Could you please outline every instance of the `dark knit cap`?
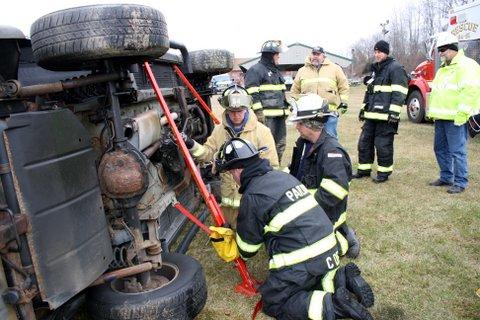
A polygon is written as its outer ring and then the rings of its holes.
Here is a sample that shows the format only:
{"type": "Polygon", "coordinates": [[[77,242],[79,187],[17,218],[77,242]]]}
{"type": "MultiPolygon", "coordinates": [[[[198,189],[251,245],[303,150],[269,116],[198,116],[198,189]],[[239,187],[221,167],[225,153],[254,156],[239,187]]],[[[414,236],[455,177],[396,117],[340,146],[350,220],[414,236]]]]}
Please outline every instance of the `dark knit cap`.
{"type": "Polygon", "coordinates": [[[452,44],[449,44],[442,46],[437,49],[440,51],[444,51],[448,49],[455,51],[458,51],[458,44],[454,44],[456,43],[452,44]]]}
{"type": "Polygon", "coordinates": [[[381,40],[377,42],[374,47],[374,50],[377,50],[384,53],[388,55],[390,51],[390,47],[389,43],[383,40],[381,40]]]}

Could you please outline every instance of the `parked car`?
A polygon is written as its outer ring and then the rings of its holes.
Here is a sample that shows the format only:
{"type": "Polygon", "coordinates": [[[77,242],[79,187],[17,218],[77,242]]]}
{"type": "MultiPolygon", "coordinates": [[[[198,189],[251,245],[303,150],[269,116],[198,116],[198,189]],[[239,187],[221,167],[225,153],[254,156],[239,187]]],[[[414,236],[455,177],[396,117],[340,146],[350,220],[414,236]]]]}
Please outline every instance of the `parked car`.
{"type": "Polygon", "coordinates": [[[284,82],[286,86],[287,91],[291,91],[290,90],[293,84],[293,80],[292,76],[288,75],[284,75],[286,76],[283,76],[285,82],[284,82]]]}
{"type": "MultiPolygon", "coordinates": [[[[207,214],[179,152],[142,66],[143,60],[150,62],[158,84],[179,128],[197,141],[205,141],[213,128],[212,122],[173,71],[173,66],[178,65],[198,90],[205,93],[212,75],[230,71],[233,65],[233,55],[225,50],[204,50],[189,52],[185,46],[169,39],[164,16],[157,10],[146,6],[117,4],[87,6],[59,11],[41,17],[31,26],[31,41],[14,27],[0,27],[0,47],[2,54],[0,65],[0,155],[1,178],[0,205],[0,319],[70,319],[85,300],[87,313],[94,319],[193,319],[202,309],[208,296],[202,265],[185,253],[197,229],[184,230],[186,219],[172,205],[178,201],[204,221],[207,214]],[[171,247],[177,239],[178,247],[171,247]]],[[[210,93],[202,96],[209,103],[210,93]]]]}
{"type": "Polygon", "coordinates": [[[211,83],[211,87],[214,94],[220,94],[226,89],[231,86],[235,84],[234,80],[232,79],[228,73],[217,75],[216,75],[212,77],[211,83]]]}

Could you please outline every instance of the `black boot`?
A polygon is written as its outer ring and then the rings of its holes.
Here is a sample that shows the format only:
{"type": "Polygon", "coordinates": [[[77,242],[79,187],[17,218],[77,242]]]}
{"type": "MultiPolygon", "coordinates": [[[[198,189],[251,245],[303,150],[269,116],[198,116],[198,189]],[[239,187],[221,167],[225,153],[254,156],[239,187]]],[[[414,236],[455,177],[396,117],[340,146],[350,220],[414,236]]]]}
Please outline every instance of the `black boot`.
{"type": "Polygon", "coordinates": [[[372,179],[375,183],[384,183],[384,182],[388,181],[389,174],[388,176],[388,174],[384,174],[381,173],[377,174],[377,177],[372,179]]]}
{"type": "Polygon", "coordinates": [[[352,297],[350,292],[344,287],[339,287],[333,295],[333,303],[334,311],[336,319],[350,318],[354,320],[373,320],[373,318],[367,309],[353,298],[352,297]]]}
{"type": "Polygon", "coordinates": [[[353,263],[349,263],[344,267],[342,267],[337,270],[334,281],[335,288],[346,287],[349,291],[353,293],[361,304],[365,307],[369,307],[373,306],[374,302],[374,295],[372,290],[370,286],[366,281],[361,275],[361,271],[357,265],[353,263]]]}
{"type": "Polygon", "coordinates": [[[357,170],[357,171],[352,177],[352,179],[359,179],[367,177],[370,177],[370,173],[372,172],[369,171],[357,170]]]}
{"type": "Polygon", "coordinates": [[[348,244],[348,251],[346,252],[346,256],[352,259],[354,259],[358,257],[360,252],[360,243],[358,239],[354,230],[346,225],[342,226],[341,230],[347,240],[348,244]]]}

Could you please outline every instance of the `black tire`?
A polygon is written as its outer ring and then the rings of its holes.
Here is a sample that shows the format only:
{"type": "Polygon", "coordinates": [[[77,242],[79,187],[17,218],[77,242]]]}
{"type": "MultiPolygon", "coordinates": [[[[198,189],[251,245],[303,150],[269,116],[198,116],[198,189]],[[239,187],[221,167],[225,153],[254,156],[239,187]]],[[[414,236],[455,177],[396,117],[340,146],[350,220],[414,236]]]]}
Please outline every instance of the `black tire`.
{"type": "Polygon", "coordinates": [[[35,21],[31,27],[31,39],[34,58],[41,67],[52,70],[71,70],[83,68],[90,68],[95,65],[94,60],[104,59],[132,57],[145,58],[156,58],[162,56],[169,48],[169,41],[166,22],[161,12],[148,6],[123,4],[115,4],[111,5],[94,5],[67,9],[48,14],[35,21]]]}
{"type": "Polygon", "coordinates": [[[408,96],[406,102],[407,110],[407,114],[410,121],[416,123],[421,123],[425,122],[425,101],[420,91],[414,89],[408,96]]]}
{"type": "Polygon", "coordinates": [[[161,255],[165,266],[161,268],[170,280],[171,273],[175,271],[176,277],[165,286],[145,292],[137,293],[126,293],[116,290],[122,279],[115,280],[111,283],[90,289],[87,295],[87,309],[92,319],[119,320],[127,319],[170,320],[181,320],[194,319],[204,307],[207,297],[207,287],[203,270],[198,261],[186,255],[174,253],[165,253],[161,255]]]}
{"type": "Polygon", "coordinates": [[[193,73],[218,74],[230,72],[233,68],[234,60],[234,54],[226,50],[216,49],[207,49],[203,50],[194,51],[190,52],[190,56],[192,67],[193,73]]]}

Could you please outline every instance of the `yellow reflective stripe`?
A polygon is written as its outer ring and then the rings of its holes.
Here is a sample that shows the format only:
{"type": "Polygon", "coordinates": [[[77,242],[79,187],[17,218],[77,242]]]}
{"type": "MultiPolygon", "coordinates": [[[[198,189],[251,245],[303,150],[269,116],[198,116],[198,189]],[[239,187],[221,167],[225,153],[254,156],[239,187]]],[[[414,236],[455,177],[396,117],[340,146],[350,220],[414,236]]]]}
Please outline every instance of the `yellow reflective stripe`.
{"type": "Polygon", "coordinates": [[[284,167],[281,171],[286,173],[290,173],[289,167],[287,166],[288,167],[284,167]]]}
{"type": "Polygon", "coordinates": [[[328,107],[329,105],[329,110],[332,111],[338,110],[337,109],[338,106],[335,104],[329,104],[328,107]]]}
{"type": "Polygon", "coordinates": [[[393,112],[395,112],[400,113],[401,111],[401,106],[399,105],[394,104],[390,104],[389,110],[393,112]]]}
{"type": "Polygon", "coordinates": [[[322,179],[320,186],[322,188],[338,198],[338,199],[342,200],[348,195],[348,191],[340,185],[334,181],[330,179],[322,179]]]}
{"type": "Polygon", "coordinates": [[[196,158],[201,156],[202,155],[206,152],[206,150],[204,146],[196,142],[195,142],[193,147],[190,150],[191,154],[196,158]]]}
{"type": "Polygon", "coordinates": [[[393,84],[391,86],[392,92],[395,91],[402,93],[406,95],[407,95],[408,91],[408,88],[405,87],[401,85],[393,84]]]}
{"type": "Polygon", "coordinates": [[[308,189],[308,192],[313,196],[314,196],[317,190],[318,189],[308,189]]]}
{"type": "Polygon", "coordinates": [[[288,115],[290,114],[290,111],[287,109],[266,109],[264,108],[263,110],[264,116],[268,117],[272,117],[288,115]]]}
{"type": "Polygon", "coordinates": [[[318,290],[314,290],[312,293],[309,304],[308,313],[308,318],[312,320],[322,320],[323,318],[323,302],[324,296],[328,293],[323,291],[318,290]]]}
{"type": "Polygon", "coordinates": [[[384,113],[368,112],[364,112],[364,117],[367,119],[384,120],[388,120],[388,114],[384,113]]]}
{"type": "Polygon", "coordinates": [[[240,199],[230,198],[226,197],[222,197],[221,204],[223,206],[230,206],[228,207],[238,208],[240,205],[240,199]]]}
{"type": "Polygon", "coordinates": [[[252,110],[258,110],[263,108],[262,104],[261,102],[257,102],[252,105],[252,110]]]}
{"type": "Polygon", "coordinates": [[[338,231],[335,232],[336,240],[337,240],[339,245],[340,245],[340,254],[341,256],[345,255],[348,250],[348,242],[346,238],[338,231]]]}
{"type": "Polygon", "coordinates": [[[286,90],[286,88],[285,84],[266,84],[264,85],[260,85],[259,90],[260,91],[277,91],[286,90]]]}
{"type": "Polygon", "coordinates": [[[338,267],[330,271],[323,277],[321,281],[322,283],[322,289],[325,291],[332,293],[334,293],[335,290],[334,285],[334,278],[338,269],[338,267]]]}
{"type": "Polygon", "coordinates": [[[360,170],[371,170],[372,166],[372,164],[358,164],[358,167],[356,167],[360,170]]]}
{"type": "Polygon", "coordinates": [[[393,165],[388,167],[379,166],[377,167],[377,171],[380,172],[392,172],[393,170],[393,165]]]}
{"type": "Polygon", "coordinates": [[[247,93],[249,94],[258,93],[259,91],[259,87],[251,87],[247,89],[247,93]]]}
{"type": "Polygon", "coordinates": [[[349,97],[348,95],[342,95],[341,93],[340,97],[341,101],[346,103],[347,101],[348,103],[349,97]]]}
{"type": "Polygon", "coordinates": [[[278,213],[264,228],[264,233],[271,232],[279,232],[283,226],[294,220],[319,204],[316,201],[313,197],[309,195],[305,198],[298,201],[289,206],[286,210],[278,213]]]}
{"type": "Polygon", "coordinates": [[[336,81],[329,78],[321,77],[319,77],[317,78],[301,79],[301,85],[306,84],[314,83],[318,83],[325,82],[334,86],[338,85],[336,81]]]}
{"type": "Polygon", "coordinates": [[[374,92],[392,92],[392,87],[389,85],[375,85],[374,88],[374,92]]]}
{"type": "Polygon", "coordinates": [[[287,253],[275,254],[269,262],[269,268],[274,269],[281,268],[281,267],[294,265],[305,261],[320,255],[333,248],[337,245],[337,241],[335,236],[333,233],[312,244],[300,249],[287,253]]]}
{"type": "Polygon", "coordinates": [[[253,253],[257,252],[260,248],[262,244],[263,243],[257,244],[250,244],[242,240],[240,236],[239,236],[237,232],[236,237],[236,241],[239,248],[240,249],[245,252],[252,253],[253,253]]]}
{"type": "Polygon", "coordinates": [[[347,213],[346,212],[342,213],[334,225],[334,230],[338,229],[339,226],[346,222],[347,217],[347,213]]]}

